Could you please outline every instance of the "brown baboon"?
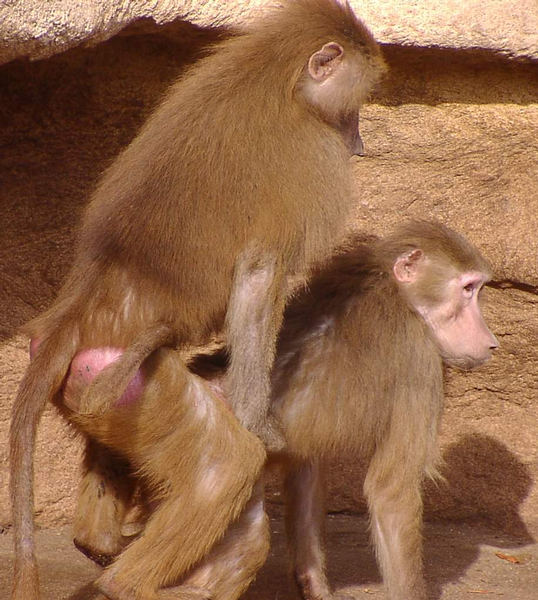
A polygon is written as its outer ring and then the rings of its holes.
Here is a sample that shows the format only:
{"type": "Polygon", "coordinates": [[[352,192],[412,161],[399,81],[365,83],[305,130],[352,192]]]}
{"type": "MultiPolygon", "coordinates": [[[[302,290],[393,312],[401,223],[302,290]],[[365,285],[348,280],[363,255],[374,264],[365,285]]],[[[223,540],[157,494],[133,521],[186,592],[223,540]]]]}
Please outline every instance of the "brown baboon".
{"type": "MultiPolygon", "coordinates": [[[[96,372],[96,354],[85,350],[75,357],[66,383],[64,404],[58,403],[61,413],[89,436],[90,441],[98,442],[128,461],[141,482],[146,500],[152,509],[144,528],[144,535],[134,540],[105,571],[97,583],[100,590],[111,600],[148,600],[156,598],[213,598],[210,588],[185,585],[174,589],[162,590],[184,576],[192,566],[205,557],[230,524],[240,517],[239,523],[248,523],[251,512],[259,516],[254,525],[256,532],[251,551],[241,560],[238,594],[247,586],[264,560],[268,547],[267,525],[258,483],[266,457],[262,442],[242,426],[222,399],[212,392],[206,381],[188,371],[180,353],[161,347],[144,361],[140,381],[127,390],[112,410],[102,412],[98,407],[92,415],[73,412],[69,407],[76,408],[79,393],[96,372]]],[[[99,365],[118,356],[108,350],[98,358],[99,365]]]]}
{"type": "Polygon", "coordinates": [[[324,560],[320,536],[323,505],[320,465],[325,457],[359,454],[370,460],[364,487],[369,507],[372,536],[380,569],[391,600],[427,598],[423,579],[421,526],[422,516],[421,484],[425,476],[435,476],[438,456],[437,437],[443,402],[442,362],[467,370],[487,361],[498,344],[482,318],[478,294],[492,272],[480,252],[461,236],[439,224],[416,220],[374,244],[356,244],[315,275],[310,290],[290,306],[285,316],[285,328],[279,341],[273,381],[273,409],[282,424],[288,448],[288,525],[295,575],[305,600],[327,600],[333,598],[324,573],[324,560]]]}
{"type": "MultiPolygon", "coordinates": [[[[377,43],[347,5],[331,0],[293,0],[269,12],[243,32],[217,44],[213,52],[185,72],[135,138],[103,176],[84,215],[73,267],[53,306],[26,327],[26,332],[40,344],[22,381],[14,405],[11,432],[11,479],[16,553],[13,600],[32,600],[39,597],[33,535],[33,451],[37,426],[46,402],[58,394],[75,353],[88,348],[129,348],[148,330],[164,329],[146,348],[147,354],[165,343],[183,348],[202,343],[217,331],[225,333],[231,355],[225,390],[239,421],[274,449],[284,442],[268,415],[270,378],[277,333],[291,284],[305,278],[313,264],[327,256],[343,234],[351,207],[349,155],[363,151],[358,129],[358,109],[385,68],[377,43]]],[[[86,459],[85,494],[93,500],[96,482],[106,486],[99,503],[85,502],[91,513],[76,520],[78,545],[100,554],[115,554],[121,547],[121,536],[117,529],[117,505],[106,492],[112,456],[99,455],[94,445],[86,459]]]]}
{"type": "MultiPolygon", "coordinates": [[[[436,222],[413,221],[382,240],[356,236],[327,264],[316,270],[308,287],[289,302],[280,334],[272,378],[272,409],[284,432],[287,447],[271,458],[282,463],[287,473],[288,511],[287,521],[296,579],[305,600],[334,600],[326,579],[322,543],[323,489],[320,465],[326,457],[359,454],[370,460],[364,489],[370,509],[373,540],[382,574],[392,600],[426,598],[423,574],[421,532],[422,508],[421,487],[424,476],[436,476],[437,436],[443,401],[442,362],[468,370],[486,361],[498,343],[482,319],[478,293],[490,276],[490,266],[475,248],[461,236],[436,222]]],[[[204,502],[217,504],[207,485],[218,463],[220,485],[236,489],[237,475],[214,459],[213,446],[226,432],[224,425],[188,406],[177,410],[196,412],[198,418],[181,416],[176,426],[164,396],[172,394],[173,385],[188,385],[195,408],[204,398],[204,406],[221,409],[222,399],[212,392],[220,387],[226,373],[211,357],[201,356],[190,364],[192,375],[178,376],[182,363],[174,350],[162,349],[143,364],[144,383],[135,382],[116,402],[103,401],[94,378],[105,362],[112,365],[101,373],[111,387],[122,364],[98,349],[77,356],[66,381],[64,404],[71,407],[68,416],[88,435],[130,459],[151,485],[167,483],[167,494],[191,485],[190,505],[201,488],[205,491],[204,502]],[[179,481],[166,471],[172,447],[189,461],[179,481]],[[190,454],[190,438],[201,438],[200,454],[190,454]],[[149,425],[141,412],[160,415],[149,425]],[[182,428],[192,427],[197,433],[184,436],[182,428]],[[163,450],[163,432],[171,432],[163,450]]],[[[215,600],[237,599],[267,555],[267,534],[263,517],[262,489],[258,486],[240,519],[182,581],[184,587],[173,590],[205,590],[215,600]]],[[[170,539],[168,513],[176,517],[178,503],[168,497],[151,516],[144,536],[133,542],[99,580],[100,589],[114,600],[155,597],[126,590],[126,583],[149,580],[151,564],[170,568],[163,558],[161,541],[170,539]]],[[[219,514],[235,515],[246,497],[241,497],[219,514]]],[[[192,522],[181,535],[189,537],[200,524],[192,522]]],[[[181,542],[176,537],[171,553],[182,554],[181,542]]],[[[235,446],[241,452],[242,438],[235,446]]],[[[232,435],[239,431],[229,425],[232,435]]]]}

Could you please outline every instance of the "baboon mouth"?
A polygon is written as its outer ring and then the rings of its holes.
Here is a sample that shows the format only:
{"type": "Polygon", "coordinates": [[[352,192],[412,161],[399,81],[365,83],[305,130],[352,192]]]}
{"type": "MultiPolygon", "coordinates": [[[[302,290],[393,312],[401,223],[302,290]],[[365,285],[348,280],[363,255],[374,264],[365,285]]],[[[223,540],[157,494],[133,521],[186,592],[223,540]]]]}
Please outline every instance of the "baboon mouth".
{"type": "Polygon", "coordinates": [[[446,364],[457,369],[465,371],[471,370],[475,368],[479,367],[486,363],[490,358],[490,356],[483,357],[479,358],[470,356],[460,357],[449,357],[443,356],[443,359],[446,364]]]}
{"type": "Polygon", "coordinates": [[[78,550],[88,558],[97,564],[103,567],[107,567],[112,563],[116,556],[93,551],[92,549],[82,545],[75,539],[73,539],[73,543],[78,550]]]}

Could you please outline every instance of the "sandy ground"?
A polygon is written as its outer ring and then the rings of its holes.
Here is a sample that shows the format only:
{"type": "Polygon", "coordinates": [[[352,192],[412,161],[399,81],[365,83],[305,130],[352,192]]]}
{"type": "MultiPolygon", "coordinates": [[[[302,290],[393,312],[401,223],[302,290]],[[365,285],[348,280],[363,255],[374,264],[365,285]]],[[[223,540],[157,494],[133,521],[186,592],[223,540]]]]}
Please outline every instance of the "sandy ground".
{"type": "MultiPolygon", "coordinates": [[[[506,600],[538,600],[538,545],[529,543],[477,523],[434,523],[426,524],[425,535],[426,571],[431,600],[456,600],[501,597],[506,600]]],[[[331,580],[336,588],[353,589],[357,598],[385,598],[375,560],[367,541],[367,523],[363,517],[337,515],[328,517],[327,540],[331,580]]],[[[98,596],[91,582],[100,570],[75,549],[71,542],[70,528],[39,531],[37,535],[38,553],[41,572],[43,600],[92,600],[98,596]]],[[[271,555],[255,582],[244,596],[244,600],[295,600],[299,598],[288,572],[282,520],[275,518],[271,523],[273,538],[271,555]]],[[[6,533],[0,536],[0,596],[8,598],[11,578],[12,535],[6,533]]]]}

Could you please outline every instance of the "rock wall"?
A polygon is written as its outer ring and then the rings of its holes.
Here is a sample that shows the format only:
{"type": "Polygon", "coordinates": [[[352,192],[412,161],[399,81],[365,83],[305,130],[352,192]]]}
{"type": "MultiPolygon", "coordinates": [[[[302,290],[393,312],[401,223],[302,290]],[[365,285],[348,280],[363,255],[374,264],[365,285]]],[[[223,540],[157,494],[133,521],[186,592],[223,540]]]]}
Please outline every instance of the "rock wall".
{"type": "MultiPolygon", "coordinates": [[[[529,540],[538,533],[537,447],[538,335],[538,168],[538,18],[533,1],[414,2],[372,0],[353,3],[383,44],[391,73],[362,114],[362,133],[368,156],[352,160],[356,181],[356,225],[380,234],[406,216],[434,216],[467,234],[493,262],[496,277],[485,293],[485,314],[501,346],[490,364],[475,373],[447,372],[447,397],[442,439],[447,484],[427,486],[426,509],[429,518],[480,518],[529,540]]],[[[0,129],[0,204],[1,210],[0,289],[0,526],[9,527],[6,445],[10,405],[27,360],[27,342],[16,330],[51,302],[70,264],[77,219],[100,173],[133,136],[175,75],[221,32],[220,26],[242,22],[269,2],[193,2],[177,0],[131,3],[119,0],[97,3],[62,0],[46,3],[28,1],[3,3],[0,13],[0,129]]],[[[36,509],[40,526],[70,522],[80,457],[80,445],[49,408],[42,422],[36,456],[36,509]]],[[[339,511],[363,510],[361,462],[347,460],[331,467],[329,509],[339,511]]],[[[268,496],[276,507],[281,502],[277,486],[272,485],[268,496]]]]}

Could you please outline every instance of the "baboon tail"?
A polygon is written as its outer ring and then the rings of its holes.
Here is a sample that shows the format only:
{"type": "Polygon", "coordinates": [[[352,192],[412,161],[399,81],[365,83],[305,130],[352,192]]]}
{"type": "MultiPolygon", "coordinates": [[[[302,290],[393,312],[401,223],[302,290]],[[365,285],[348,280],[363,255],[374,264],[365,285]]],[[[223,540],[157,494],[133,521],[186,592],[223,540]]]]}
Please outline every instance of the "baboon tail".
{"type": "Polygon", "coordinates": [[[170,325],[163,323],[154,323],[140,334],[118,359],[106,366],[88,386],[82,395],[79,411],[81,415],[98,418],[109,410],[118,400],[145,360],[156,350],[164,346],[173,346],[177,339],[177,331],[170,325]]]}
{"type": "Polygon", "coordinates": [[[33,487],[34,468],[33,457],[38,424],[46,405],[59,391],[73,357],[78,347],[78,331],[75,326],[63,319],[53,334],[41,340],[37,353],[28,367],[21,383],[13,406],[10,433],[10,457],[11,497],[15,545],[14,583],[12,593],[12,600],[39,600],[38,570],[34,550],[33,487]]]}

